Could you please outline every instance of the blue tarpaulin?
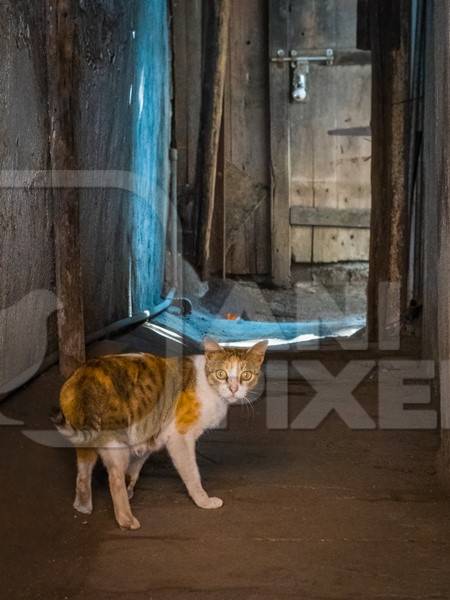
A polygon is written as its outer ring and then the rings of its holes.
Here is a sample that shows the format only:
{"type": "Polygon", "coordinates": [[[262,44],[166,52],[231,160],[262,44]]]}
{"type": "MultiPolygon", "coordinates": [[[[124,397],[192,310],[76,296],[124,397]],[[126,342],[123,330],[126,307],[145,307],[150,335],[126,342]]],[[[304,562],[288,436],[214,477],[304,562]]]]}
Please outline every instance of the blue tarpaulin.
{"type": "Polygon", "coordinates": [[[136,64],[134,81],[130,91],[130,103],[134,117],[133,172],[136,176],[137,187],[133,205],[132,223],[131,282],[131,312],[135,313],[145,309],[150,309],[161,302],[164,268],[166,228],[169,197],[169,153],[171,134],[171,71],[168,4],[166,0],[139,0],[134,35],[136,47],[136,64]]]}
{"type": "Polygon", "coordinates": [[[272,346],[281,346],[287,344],[299,344],[312,342],[327,338],[344,338],[349,337],[365,326],[365,317],[358,315],[350,315],[337,320],[318,320],[299,322],[286,322],[280,321],[266,322],[241,320],[231,321],[204,311],[195,310],[190,316],[183,316],[167,311],[160,315],[154,322],[163,327],[176,332],[193,341],[200,344],[205,336],[211,337],[222,343],[243,342],[259,339],[268,339],[272,346]]]}

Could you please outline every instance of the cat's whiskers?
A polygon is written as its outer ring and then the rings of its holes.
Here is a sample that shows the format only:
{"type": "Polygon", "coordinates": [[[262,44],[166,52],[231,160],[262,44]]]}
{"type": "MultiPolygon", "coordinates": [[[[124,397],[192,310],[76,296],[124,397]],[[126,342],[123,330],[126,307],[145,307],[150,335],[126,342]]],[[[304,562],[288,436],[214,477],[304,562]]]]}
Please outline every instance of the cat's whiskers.
{"type": "Polygon", "coordinates": [[[252,391],[248,391],[246,398],[246,401],[253,406],[254,402],[259,399],[260,395],[258,392],[252,391]]]}
{"type": "Polygon", "coordinates": [[[249,400],[247,396],[246,396],[242,399],[244,400],[244,405],[246,406],[247,416],[249,420],[252,416],[254,419],[255,413],[253,403],[249,400]]]}

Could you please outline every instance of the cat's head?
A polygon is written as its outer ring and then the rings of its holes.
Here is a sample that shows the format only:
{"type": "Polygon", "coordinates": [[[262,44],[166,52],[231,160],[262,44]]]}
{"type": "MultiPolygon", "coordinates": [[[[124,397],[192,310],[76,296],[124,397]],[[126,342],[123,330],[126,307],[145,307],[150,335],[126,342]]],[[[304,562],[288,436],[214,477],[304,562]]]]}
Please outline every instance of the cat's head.
{"type": "Polygon", "coordinates": [[[267,341],[259,342],[249,349],[240,349],[224,348],[210,338],[206,338],[204,342],[205,355],[206,359],[205,366],[209,385],[224,399],[231,403],[239,402],[247,398],[248,393],[256,386],[261,372],[261,368],[268,345],[267,341]]]}

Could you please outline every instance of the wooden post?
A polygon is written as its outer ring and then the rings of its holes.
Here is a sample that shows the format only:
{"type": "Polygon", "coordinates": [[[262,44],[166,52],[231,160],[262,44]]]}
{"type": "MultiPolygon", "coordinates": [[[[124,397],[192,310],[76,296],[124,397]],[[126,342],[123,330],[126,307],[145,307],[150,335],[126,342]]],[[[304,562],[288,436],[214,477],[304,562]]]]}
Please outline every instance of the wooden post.
{"type": "MultiPolygon", "coordinates": [[[[60,306],[58,313],[58,332],[60,372],[67,378],[85,359],[85,341],[79,231],[79,206],[78,193],[76,189],[61,187],[53,187],[56,284],[56,290],[60,306]]],[[[74,49],[75,27],[74,0],[47,0],[47,48],[49,123],[50,127],[50,167],[52,171],[74,171],[77,167],[75,152],[73,115],[76,109],[74,102],[74,49]]]]}
{"type": "Polygon", "coordinates": [[[400,0],[394,3],[390,0],[370,1],[370,42],[372,53],[373,74],[372,107],[372,201],[370,263],[368,291],[368,333],[370,341],[376,342],[389,326],[399,322],[402,311],[406,309],[408,229],[407,164],[408,151],[407,138],[409,106],[409,66],[410,0],[400,0]]]}
{"type": "Polygon", "coordinates": [[[198,214],[199,208],[198,191],[198,161],[200,157],[199,143],[202,96],[202,87],[199,83],[202,79],[203,37],[203,21],[204,11],[203,0],[172,0],[172,26],[173,50],[174,133],[173,138],[178,151],[178,204],[179,216],[183,223],[182,239],[183,243],[183,256],[198,257],[198,214]]]}
{"type": "MultiPolygon", "coordinates": [[[[290,284],[291,258],[290,229],[289,215],[290,205],[291,168],[290,163],[290,122],[289,113],[290,101],[289,97],[290,89],[290,66],[283,64],[270,63],[270,104],[271,172],[272,176],[271,187],[271,272],[273,284],[286,288],[290,284]]],[[[289,12],[290,0],[269,0],[269,58],[276,56],[279,51],[284,51],[286,55],[290,52],[288,34],[289,12]]]]}
{"type": "Polygon", "coordinates": [[[216,176],[216,183],[212,235],[210,242],[209,275],[214,274],[226,279],[226,262],[227,257],[226,238],[225,175],[225,146],[224,117],[222,121],[221,133],[220,134],[216,176]]]}
{"type": "Polygon", "coordinates": [[[201,205],[200,216],[200,245],[199,252],[200,264],[203,280],[207,279],[209,275],[209,265],[211,249],[211,237],[216,189],[218,159],[223,112],[224,90],[227,65],[231,0],[214,0],[213,7],[212,21],[213,25],[206,35],[210,41],[207,45],[204,76],[204,93],[203,116],[200,182],[199,188],[201,205]]]}
{"type": "Polygon", "coordinates": [[[425,2],[426,14],[426,64],[424,118],[424,150],[423,154],[425,186],[423,193],[424,207],[423,213],[424,277],[423,350],[427,359],[433,358],[439,373],[439,381],[436,387],[439,392],[441,443],[438,464],[438,472],[448,494],[450,491],[450,135],[450,81],[448,74],[450,67],[450,46],[449,42],[450,20],[450,7],[448,2],[425,2]]]}

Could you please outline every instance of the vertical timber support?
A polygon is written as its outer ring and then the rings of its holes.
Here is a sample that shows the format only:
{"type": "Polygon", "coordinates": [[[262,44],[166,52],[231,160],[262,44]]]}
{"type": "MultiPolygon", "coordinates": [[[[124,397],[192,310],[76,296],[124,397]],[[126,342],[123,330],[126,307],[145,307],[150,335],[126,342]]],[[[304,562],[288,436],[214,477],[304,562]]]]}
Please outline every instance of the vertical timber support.
{"type": "MultiPolygon", "coordinates": [[[[290,137],[289,110],[290,70],[287,66],[282,64],[270,63],[269,85],[270,89],[270,128],[271,168],[271,273],[272,281],[276,286],[287,287],[290,282],[291,251],[289,214],[290,206],[290,137]],[[283,90],[286,90],[283,98],[283,90]]],[[[281,51],[288,53],[290,49],[288,47],[289,40],[288,36],[289,10],[290,0],[269,0],[269,57],[274,57],[281,51]]]]}
{"type": "Polygon", "coordinates": [[[173,138],[178,151],[178,204],[179,216],[183,223],[182,233],[183,255],[193,258],[198,251],[197,227],[198,207],[197,194],[198,190],[197,165],[200,158],[199,141],[202,94],[202,70],[203,48],[203,21],[204,11],[203,0],[193,0],[187,1],[171,0],[172,8],[173,67],[174,117],[174,129],[173,138]]]}
{"type": "Polygon", "coordinates": [[[227,271],[226,225],[226,212],[225,199],[226,195],[225,184],[225,133],[224,129],[225,117],[223,118],[221,129],[218,154],[216,182],[214,212],[213,218],[214,222],[214,234],[211,239],[210,257],[209,266],[209,274],[214,273],[225,279],[227,271]]]}
{"type": "Polygon", "coordinates": [[[200,226],[201,231],[199,253],[200,264],[203,280],[207,279],[209,275],[211,248],[211,236],[215,204],[218,162],[223,114],[225,81],[226,77],[231,9],[231,0],[214,0],[212,4],[211,27],[207,37],[207,47],[205,60],[204,85],[203,125],[202,130],[200,183],[199,187],[201,207],[200,214],[201,219],[200,226]]]}
{"type": "MultiPolygon", "coordinates": [[[[64,186],[62,181],[53,182],[55,254],[56,267],[56,290],[59,302],[58,319],[59,362],[62,375],[68,377],[85,359],[85,341],[79,231],[79,202],[77,190],[64,186]]],[[[75,23],[74,0],[47,0],[47,40],[48,94],[50,137],[50,167],[53,173],[67,171],[71,172],[77,169],[75,150],[73,117],[75,109],[74,102],[75,23]]]]}
{"type": "Polygon", "coordinates": [[[376,342],[393,323],[398,323],[406,306],[407,284],[408,216],[407,180],[408,146],[407,142],[410,88],[409,43],[411,27],[411,0],[400,0],[394,3],[390,0],[381,0],[369,3],[370,46],[372,51],[373,79],[372,104],[372,208],[370,262],[368,294],[368,333],[370,341],[376,342]]]}
{"type": "Polygon", "coordinates": [[[427,35],[425,99],[424,114],[425,202],[424,210],[425,228],[425,254],[424,311],[423,336],[427,341],[428,350],[434,350],[432,356],[439,367],[439,376],[441,443],[438,463],[440,479],[450,494],[450,135],[450,79],[448,75],[450,67],[450,7],[447,1],[426,2],[427,35]]]}

